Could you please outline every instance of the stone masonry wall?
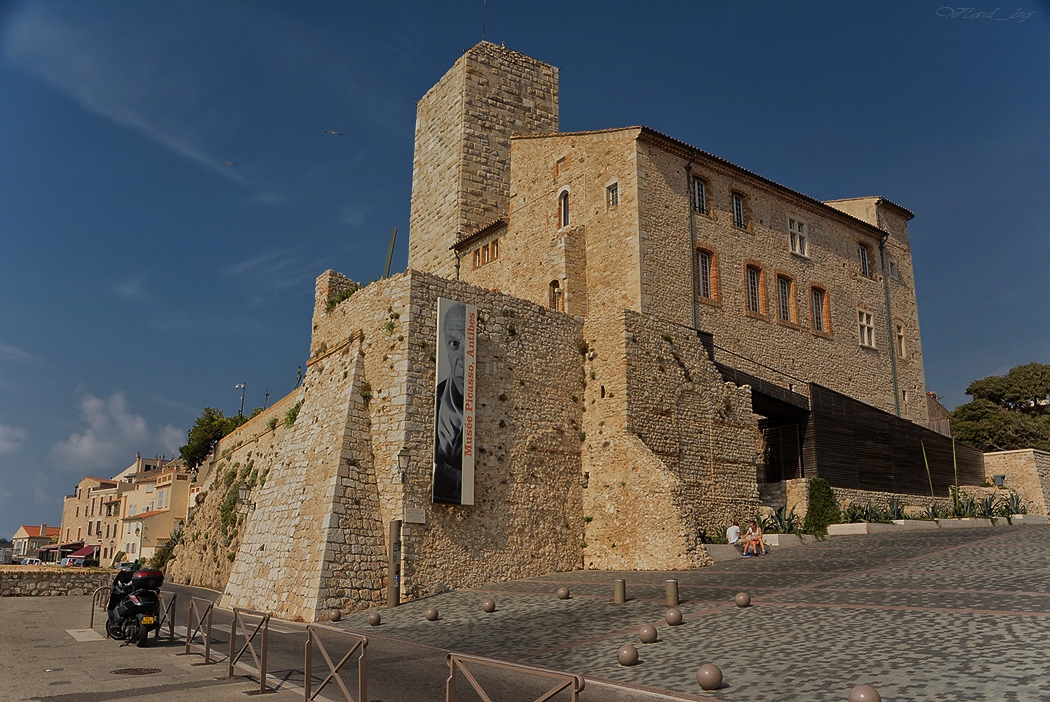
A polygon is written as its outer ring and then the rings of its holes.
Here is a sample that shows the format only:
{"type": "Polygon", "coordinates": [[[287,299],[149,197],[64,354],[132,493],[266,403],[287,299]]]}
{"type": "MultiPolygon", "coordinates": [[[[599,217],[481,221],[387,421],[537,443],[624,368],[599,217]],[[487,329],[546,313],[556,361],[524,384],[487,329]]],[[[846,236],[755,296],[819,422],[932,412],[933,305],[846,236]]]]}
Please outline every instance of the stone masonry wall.
{"type": "Polygon", "coordinates": [[[410,222],[409,267],[453,278],[455,261],[449,248],[457,239],[480,229],[507,212],[509,185],[510,139],[513,135],[557,132],[558,126],[558,70],[548,64],[488,42],[483,42],[468,50],[418,104],[410,222]]]}
{"type": "Polygon", "coordinates": [[[675,569],[697,567],[711,562],[698,538],[701,529],[710,533],[737,519],[753,514],[760,503],[756,475],[757,418],[751,413],[750,390],[723,382],[695,334],[689,329],[624,310],[618,319],[588,319],[587,334],[594,344],[589,366],[593,373],[587,389],[585,472],[586,567],[591,568],[675,569]]]}
{"type": "Polygon", "coordinates": [[[1047,515],[1050,504],[1050,453],[1034,449],[984,453],[985,469],[990,483],[993,476],[999,474],[1006,475],[1004,486],[1020,494],[1030,514],[1047,515]]]}
{"type": "Polygon", "coordinates": [[[93,568],[9,566],[0,566],[0,597],[39,596],[66,596],[91,595],[98,587],[109,587],[114,571],[93,568]]]}

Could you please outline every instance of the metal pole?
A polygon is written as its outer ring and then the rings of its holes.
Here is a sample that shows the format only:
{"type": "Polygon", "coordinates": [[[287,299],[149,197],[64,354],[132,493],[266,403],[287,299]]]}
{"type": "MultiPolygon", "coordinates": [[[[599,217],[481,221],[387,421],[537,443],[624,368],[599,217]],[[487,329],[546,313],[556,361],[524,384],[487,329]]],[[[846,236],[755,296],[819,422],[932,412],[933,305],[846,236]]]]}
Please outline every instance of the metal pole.
{"type": "Polygon", "coordinates": [[[308,635],[305,647],[304,676],[304,702],[309,702],[310,698],[312,671],[312,642],[313,634],[312,630],[308,629],[308,635]]]}
{"type": "Polygon", "coordinates": [[[669,579],[665,581],[667,606],[671,607],[675,607],[680,604],[679,600],[678,581],[675,579],[669,579]]]}
{"type": "MultiPolygon", "coordinates": [[[[268,631],[268,619],[264,624],[262,635],[261,669],[259,674],[260,680],[260,693],[265,693],[267,690],[266,684],[267,670],[268,631]]],[[[362,697],[363,702],[365,702],[362,697]]]]}
{"type": "Polygon", "coordinates": [[[614,582],[614,589],[613,602],[616,604],[624,604],[626,601],[626,583],[625,579],[616,579],[614,582]]]}

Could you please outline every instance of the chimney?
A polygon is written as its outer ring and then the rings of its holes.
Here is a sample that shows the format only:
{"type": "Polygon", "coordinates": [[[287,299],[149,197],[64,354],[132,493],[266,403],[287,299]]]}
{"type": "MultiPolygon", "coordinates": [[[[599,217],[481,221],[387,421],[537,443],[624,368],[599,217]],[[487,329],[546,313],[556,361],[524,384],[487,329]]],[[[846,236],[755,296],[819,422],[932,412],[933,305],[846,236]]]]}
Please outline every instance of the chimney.
{"type": "Polygon", "coordinates": [[[40,536],[46,536],[46,531],[47,527],[46,523],[42,523],[40,527],[40,536]]]}

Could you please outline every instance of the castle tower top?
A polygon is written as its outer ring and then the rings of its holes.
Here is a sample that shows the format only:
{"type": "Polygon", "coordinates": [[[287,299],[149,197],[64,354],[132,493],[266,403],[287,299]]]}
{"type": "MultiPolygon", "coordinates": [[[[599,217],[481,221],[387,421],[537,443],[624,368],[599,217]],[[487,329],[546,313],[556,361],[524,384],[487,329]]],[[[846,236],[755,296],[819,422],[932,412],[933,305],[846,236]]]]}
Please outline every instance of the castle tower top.
{"type": "Polygon", "coordinates": [[[540,61],[483,40],[465,53],[417,105],[417,113],[410,222],[409,267],[453,278],[456,260],[448,248],[458,240],[508,213],[511,136],[558,132],[558,69],[540,61]]]}

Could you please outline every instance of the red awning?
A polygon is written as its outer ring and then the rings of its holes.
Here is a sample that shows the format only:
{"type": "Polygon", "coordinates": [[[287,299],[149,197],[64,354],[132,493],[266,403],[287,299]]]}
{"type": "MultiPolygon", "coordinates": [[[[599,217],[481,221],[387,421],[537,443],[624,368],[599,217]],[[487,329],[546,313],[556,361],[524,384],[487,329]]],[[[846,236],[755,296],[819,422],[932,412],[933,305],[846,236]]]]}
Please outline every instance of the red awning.
{"type": "Polygon", "coordinates": [[[85,547],[68,555],[67,557],[74,558],[81,558],[94,557],[97,553],[100,547],[96,545],[85,547]]]}

